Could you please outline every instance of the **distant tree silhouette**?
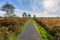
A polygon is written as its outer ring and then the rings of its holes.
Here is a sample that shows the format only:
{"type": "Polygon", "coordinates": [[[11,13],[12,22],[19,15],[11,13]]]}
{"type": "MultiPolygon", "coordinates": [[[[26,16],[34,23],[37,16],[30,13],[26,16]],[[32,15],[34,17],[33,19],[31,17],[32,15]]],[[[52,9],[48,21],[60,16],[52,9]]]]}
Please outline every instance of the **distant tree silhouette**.
{"type": "Polygon", "coordinates": [[[24,17],[24,13],[23,12],[22,17],[24,17]]]}
{"type": "Polygon", "coordinates": [[[8,17],[13,17],[14,14],[15,16],[14,11],[15,7],[12,5],[7,3],[1,7],[1,10],[6,12],[7,13],[3,16],[8,17]]]}
{"type": "Polygon", "coordinates": [[[27,13],[24,12],[22,16],[25,18],[27,18],[27,13]]]}
{"type": "Polygon", "coordinates": [[[34,14],[33,18],[36,18],[36,15],[34,14]]]}
{"type": "Polygon", "coordinates": [[[32,15],[28,14],[28,18],[32,17],[30,16],[32,15]]]}

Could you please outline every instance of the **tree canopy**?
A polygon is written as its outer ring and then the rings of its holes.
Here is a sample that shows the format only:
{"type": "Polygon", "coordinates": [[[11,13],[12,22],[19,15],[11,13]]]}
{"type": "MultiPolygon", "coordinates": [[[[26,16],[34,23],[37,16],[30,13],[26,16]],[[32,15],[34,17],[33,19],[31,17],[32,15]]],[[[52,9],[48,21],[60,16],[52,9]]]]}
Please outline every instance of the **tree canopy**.
{"type": "Polygon", "coordinates": [[[15,7],[13,5],[6,3],[8,4],[3,5],[1,8],[1,10],[6,12],[5,16],[7,17],[11,17],[11,16],[15,15],[14,12],[15,7]]]}

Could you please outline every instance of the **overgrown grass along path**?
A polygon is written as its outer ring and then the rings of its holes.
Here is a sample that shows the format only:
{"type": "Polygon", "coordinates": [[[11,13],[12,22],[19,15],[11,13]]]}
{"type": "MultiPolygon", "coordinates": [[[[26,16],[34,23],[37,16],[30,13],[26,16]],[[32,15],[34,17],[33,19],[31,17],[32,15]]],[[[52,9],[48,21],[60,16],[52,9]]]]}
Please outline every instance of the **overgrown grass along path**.
{"type": "Polygon", "coordinates": [[[41,36],[40,38],[38,31],[36,29],[34,24],[32,20],[31,21],[28,25],[26,29],[19,35],[18,35],[16,40],[41,40],[41,36]]]}
{"type": "Polygon", "coordinates": [[[49,40],[49,35],[47,31],[40,25],[34,20],[33,20],[35,27],[42,38],[42,40],[49,40]]]}
{"type": "Polygon", "coordinates": [[[16,37],[22,33],[23,30],[24,32],[24,30],[29,23],[30,23],[31,19],[27,21],[19,30],[14,33],[14,36],[9,39],[14,40],[16,40],[16,37]]]}

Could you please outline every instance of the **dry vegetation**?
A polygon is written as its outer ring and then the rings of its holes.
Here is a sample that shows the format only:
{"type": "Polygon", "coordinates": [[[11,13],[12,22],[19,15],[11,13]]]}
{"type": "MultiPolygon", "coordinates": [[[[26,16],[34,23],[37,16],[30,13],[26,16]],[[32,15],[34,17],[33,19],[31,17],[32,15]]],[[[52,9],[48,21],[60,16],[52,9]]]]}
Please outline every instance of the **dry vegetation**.
{"type": "Polygon", "coordinates": [[[48,32],[50,35],[49,34],[50,40],[60,40],[60,18],[37,18],[35,19],[37,22],[38,23],[43,27],[47,30],[45,31],[49,31],[48,32]]]}
{"type": "Polygon", "coordinates": [[[16,31],[20,30],[21,27],[23,27],[23,25],[30,19],[26,18],[0,18],[0,40],[11,40],[9,39],[12,35],[13,37],[13,35],[16,31]]]}

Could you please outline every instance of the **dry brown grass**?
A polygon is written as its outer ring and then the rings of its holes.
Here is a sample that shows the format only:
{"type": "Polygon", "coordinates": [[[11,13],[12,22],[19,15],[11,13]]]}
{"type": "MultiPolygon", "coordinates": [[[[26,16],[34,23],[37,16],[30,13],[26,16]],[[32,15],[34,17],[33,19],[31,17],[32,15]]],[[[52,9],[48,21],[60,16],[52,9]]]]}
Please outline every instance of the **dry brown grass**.
{"type": "Polygon", "coordinates": [[[29,19],[27,18],[0,18],[0,40],[4,40],[8,40],[12,35],[13,37],[13,34],[21,28],[29,19]],[[5,39],[5,37],[6,37],[6,38],[5,39]],[[8,38],[8,39],[7,39],[7,38],[8,38]]]}
{"type": "Polygon", "coordinates": [[[36,18],[35,20],[47,30],[50,34],[50,36],[51,40],[60,40],[60,18],[36,18]]]}

